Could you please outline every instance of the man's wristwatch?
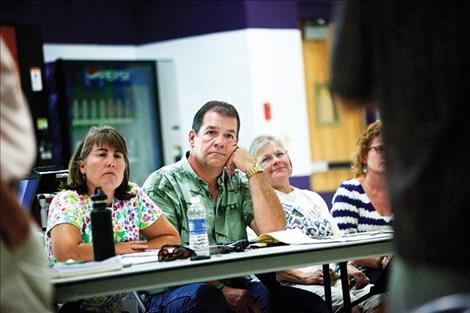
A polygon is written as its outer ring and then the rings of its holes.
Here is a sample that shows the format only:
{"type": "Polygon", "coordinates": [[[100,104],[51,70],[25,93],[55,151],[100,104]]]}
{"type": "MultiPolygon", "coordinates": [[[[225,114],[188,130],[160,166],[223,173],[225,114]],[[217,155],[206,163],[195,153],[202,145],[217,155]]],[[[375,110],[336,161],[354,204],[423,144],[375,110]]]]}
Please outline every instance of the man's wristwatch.
{"type": "Polygon", "coordinates": [[[263,172],[263,170],[261,166],[257,161],[256,163],[253,167],[246,171],[245,176],[246,174],[247,179],[249,179],[254,175],[257,173],[262,172],[263,172]]]}

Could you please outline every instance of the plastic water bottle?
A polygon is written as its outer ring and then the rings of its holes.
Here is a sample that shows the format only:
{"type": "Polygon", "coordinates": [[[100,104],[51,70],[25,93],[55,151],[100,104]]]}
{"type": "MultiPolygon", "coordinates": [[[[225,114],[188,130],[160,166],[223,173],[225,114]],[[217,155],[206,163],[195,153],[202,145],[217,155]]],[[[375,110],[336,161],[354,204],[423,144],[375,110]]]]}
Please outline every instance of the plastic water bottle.
{"type": "Polygon", "coordinates": [[[188,217],[189,229],[189,240],[190,248],[194,250],[197,256],[201,258],[205,258],[210,256],[208,235],[207,232],[207,228],[206,213],[205,209],[202,205],[199,197],[191,197],[191,205],[187,213],[188,217]]]}
{"type": "Polygon", "coordinates": [[[94,194],[91,197],[93,204],[93,209],[91,213],[92,237],[94,260],[99,261],[115,256],[114,236],[112,222],[112,214],[111,210],[107,208],[107,195],[102,191],[100,187],[97,187],[94,194]]]}

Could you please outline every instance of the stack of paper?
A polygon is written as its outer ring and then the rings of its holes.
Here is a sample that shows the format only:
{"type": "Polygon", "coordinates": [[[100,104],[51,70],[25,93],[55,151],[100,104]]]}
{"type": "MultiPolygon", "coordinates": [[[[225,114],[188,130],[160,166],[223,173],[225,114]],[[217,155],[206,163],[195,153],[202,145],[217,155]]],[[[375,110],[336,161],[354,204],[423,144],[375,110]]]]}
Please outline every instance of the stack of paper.
{"type": "Polygon", "coordinates": [[[289,244],[309,244],[314,243],[319,244],[324,243],[341,242],[358,241],[365,240],[373,238],[382,238],[380,237],[388,238],[393,236],[393,231],[386,231],[362,232],[352,234],[348,234],[343,236],[335,236],[322,238],[318,239],[314,239],[305,234],[299,229],[289,229],[281,231],[265,233],[258,236],[258,241],[251,246],[265,246],[271,244],[276,244],[280,243],[289,244]]]}
{"type": "Polygon", "coordinates": [[[374,238],[380,238],[385,237],[383,238],[393,237],[393,231],[371,231],[369,232],[360,232],[348,234],[346,234],[342,237],[339,238],[343,240],[344,241],[357,241],[369,239],[374,238]]]}
{"type": "Polygon", "coordinates": [[[84,275],[89,274],[105,272],[121,270],[123,268],[123,264],[120,256],[116,256],[102,261],[85,262],[69,261],[56,263],[55,265],[51,267],[52,277],[55,278],[67,277],[84,275]]]}
{"type": "Polygon", "coordinates": [[[121,259],[123,263],[124,267],[131,266],[129,265],[136,264],[149,263],[154,262],[158,262],[158,251],[160,250],[147,250],[144,252],[134,253],[121,255],[121,259]]]}
{"type": "Polygon", "coordinates": [[[311,238],[298,229],[287,229],[287,230],[272,232],[260,234],[258,237],[258,243],[269,244],[283,243],[286,244],[304,244],[315,243],[315,240],[311,238]]]}

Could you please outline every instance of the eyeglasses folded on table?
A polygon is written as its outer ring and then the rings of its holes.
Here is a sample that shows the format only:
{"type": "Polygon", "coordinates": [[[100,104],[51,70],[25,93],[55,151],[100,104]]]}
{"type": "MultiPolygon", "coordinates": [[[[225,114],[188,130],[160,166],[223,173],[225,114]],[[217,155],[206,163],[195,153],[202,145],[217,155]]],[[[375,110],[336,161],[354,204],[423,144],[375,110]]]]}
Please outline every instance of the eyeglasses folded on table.
{"type": "Polygon", "coordinates": [[[196,255],[195,251],[187,247],[186,247],[179,245],[163,245],[160,249],[158,253],[158,261],[161,262],[172,261],[178,259],[185,259],[196,255]]]}
{"type": "MultiPolygon", "coordinates": [[[[184,259],[196,256],[195,251],[187,247],[180,245],[170,245],[168,244],[161,247],[158,253],[158,261],[162,262],[171,261],[178,259],[184,259]]],[[[246,250],[250,243],[246,240],[240,240],[235,242],[229,243],[219,243],[215,246],[211,246],[211,254],[225,254],[235,252],[242,252],[246,250]]]]}

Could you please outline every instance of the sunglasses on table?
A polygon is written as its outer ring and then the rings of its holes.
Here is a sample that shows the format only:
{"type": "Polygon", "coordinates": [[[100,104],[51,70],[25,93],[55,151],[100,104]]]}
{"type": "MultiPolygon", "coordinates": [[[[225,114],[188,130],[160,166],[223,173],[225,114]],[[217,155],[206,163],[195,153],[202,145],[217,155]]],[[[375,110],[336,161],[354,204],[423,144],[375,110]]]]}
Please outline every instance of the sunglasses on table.
{"type": "Polygon", "coordinates": [[[230,243],[218,243],[217,246],[218,250],[219,248],[219,253],[226,254],[226,253],[237,252],[242,252],[246,250],[250,243],[246,240],[240,240],[230,243]]]}
{"type": "Polygon", "coordinates": [[[179,245],[163,245],[160,249],[158,253],[158,261],[161,262],[172,261],[178,259],[184,259],[196,256],[196,254],[192,249],[179,245]]]}
{"type": "MultiPolygon", "coordinates": [[[[172,261],[178,259],[183,259],[190,258],[195,260],[209,258],[202,256],[198,257],[195,252],[195,251],[187,247],[179,245],[170,245],[168,244],[161,247],[158,253],[158,261],[161,262],[172,261]]],[[[221,243],[217,244],[218,252],[224,254],[234,252],[244,252],[249,245],[249,242],[246,240],[240,240],[232,243],[224,244],[221,243]]]]}

